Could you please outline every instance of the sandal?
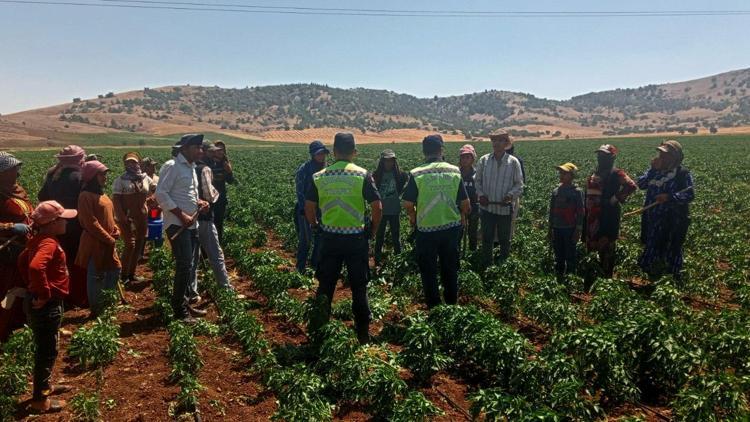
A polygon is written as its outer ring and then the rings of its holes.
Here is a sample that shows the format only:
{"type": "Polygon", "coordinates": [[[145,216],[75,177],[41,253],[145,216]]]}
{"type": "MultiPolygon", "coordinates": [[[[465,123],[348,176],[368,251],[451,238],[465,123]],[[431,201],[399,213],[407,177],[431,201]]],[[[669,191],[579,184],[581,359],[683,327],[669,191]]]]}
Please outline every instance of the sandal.
{"type": "Polygon", "coordinates": [[[72,391],[72,387],[68,385],[60,384],[59,385],[55,385],[51,386],[50,392],[49,395],[58,395],[66,393],[72,391]]]}
{"type": "Polygon", "coordinates": [[[62,411],[66,404],[65,400],[55,400],[47,399],[49,402],[49,406],[45,409],[40,408],[34,405],[34,402],[31,403],[28,408],[29,412],[35,414],[41,414],[56,413],[62,411]]]}

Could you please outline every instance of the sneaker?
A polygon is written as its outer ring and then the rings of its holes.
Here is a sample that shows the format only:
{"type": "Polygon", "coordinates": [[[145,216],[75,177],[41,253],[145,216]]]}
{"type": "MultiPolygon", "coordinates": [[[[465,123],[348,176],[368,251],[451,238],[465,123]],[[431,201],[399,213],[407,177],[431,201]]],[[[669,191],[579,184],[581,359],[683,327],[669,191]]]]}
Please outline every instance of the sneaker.
{"type": "Polygon", "coordinates": [[[179,320],[185,324],[189,325],[193,325],[197,323],[198,321],[199,320],[191,316],[187,316],[179,320]]]}
{"type": "Polygon", "coordinates": [[[197,295],[190,298],[189,297],[188,303],[192,305],[194,305],[201,302],[202,299],[200,295],[197,295]]]}
{"type": "Polygon", "coordinates": [[[236,298],[240,300],[243,300],[247,298],[247,296],[243,294],[236,294],[236,298]]]}
{"type": "Polygon", "coordinates": [[[135,282],[139,283],[147,281],[147,279],[143,277],[139,276],[131,275],[129,278],[130,282],[135,282]]]}
{"type": "Polygon", "coordinates": [[[206,310],[199,309],[191,306],[188,306],[188,310],[191,316],[195,317],[208,315],[206,310]]]}

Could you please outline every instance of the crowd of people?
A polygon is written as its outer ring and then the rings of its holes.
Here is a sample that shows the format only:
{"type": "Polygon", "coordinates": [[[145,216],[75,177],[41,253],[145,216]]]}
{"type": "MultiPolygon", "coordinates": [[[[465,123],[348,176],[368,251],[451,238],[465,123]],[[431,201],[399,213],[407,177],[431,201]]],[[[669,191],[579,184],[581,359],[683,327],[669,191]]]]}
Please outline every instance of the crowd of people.
{"type": "Polygon", "coordinates": [[[89,308],[91,319],[99,316],[106,306],[105,291],[119,292],[122,300],[122,285],[147,281],[137,274],[138,263],[143,261],[146,249],[149,214],[161,214],[176,262],[175,291],[172,303],[175,316],[189,323],[206,312],[198,307],[201,301],[197,285],[197,268],[202,256],[210,263],[217,281],[223,287],[231,289],[220,241],[227,205],[226,184],[235,182],[224,142],[203,142],[203,135],[185,135],[173,148],[173,158],[163,164],[157,176],[155,160],[130,151],[122,157],[122,173],[111,183],[111,198],[105,192],[110,170],[100,157],[74,145],[66,146],[55,156],[56,164],[46,172],[38,197],[38,205],[34,207],[26,191],[18,182],[22,162],[10,153],[0,152],[0,296],[0,342],[5,341],[14,329],[28,324],[33,333],[36,346],[34,370],[34,387],[30,410],[37,412],[52,412],[61,410],[66,403],[49,397],[69,390],[68,386],[52,385],[50,379],[57,352],[58,335],[64,308],[89,308]],[[121,254],[117,247],[118,239],[122,242],[121,254]]]}
{"type": "MultiPolygon", "coordinates": [[[[455,304],[459,295],[458,275],[461,249],[479,250],[483,267],[501,263],[509,257],[525,181],[524,163],[515,155],[511,137],[505,130],[499,130],[490,135],[492,152],[477,159],[475,148],[468,144],[461,147],[455,165],[446,162],[441,135],[429,135],[421,142],[425,163],[407,172],[403,172],[393,149],[383,150],[374,173],[353,164],[357,152],[353,135],[341,132],[335,136],[333,146],[334,163],[326,167],[329,151],[320,140],[309,145],[310,160],[297,169],[295,220],[299,241],[296,268],[302,273],[310,265],[320,283],[317,293],[325,305],[324,313],[329,315],[332,298],[342,267],[346,263],[348,282],[352,289],[352,305],[358,339],[365,344],[369,338],[369,310],[366,287],[369,275],[369,238],[375,238],[373,255],[376,268],[381,265],[387,228],[394,253],[401,253],[400,212],[405,209],[414,232],[415,249],[426,305],[431,308],[442,303],[455,304]],[[439,295],[439,283],[443,286],[443,299],[439,295]],[[370,216],[365,215],[369,203],[370,216]]],[[[678,281],[682,275],[682,250],[689,223],[688,206],[694,196],[690,172],[682,166],[682,147],[676,140],[662,142],[648,170],[635,183],[624,170],[615,167],[618,149],[606,143],[596,150],[597,168],[586,179],[583,189],[574,184],[580,169],[572,162],[558,165],[559,182],[550,195],[548,226],[548,237],[554,256],[557,281],[566,282],[566,275],[576,272],[578,242],[583,241],[587,250],[598,254],[602,275],[610,278],[614,275],[616,243],[619,236],[622,205],[636,189],[646,190],[646,203],[643,210],[641,239],[644,247],[639,264],[652,280],[669,273],[678,281]]]]}
{"type": "MultiPolygon", "coordinates": [[[[55,155],[57,163],[46,172],[36,208],[17,179],[23,163],[11,153],[0,152],[0,298],[0,343],[25,322],[31,327],[36,347],[32,409],[42,413],[61,409],[64,403],[49,397],[68,390],[66,386],[52,385],[50,379],[57,352],[58,335],[64,307],[89,307],[93,318],[103,312],[103,290],[121,291],[121,285],[146,281],[136,273],[146,248],[149,215],[155,210],[163,216],[163,229],[170,244],[175,265],[171,306],[176,318],[190,324],[205,314],[197,282],[197,266],[206,258],[220,287],[233,290],[222,251],[223,225],[227,212],[227,184],[235,181],[223,141],[207,142],[201,134],[182,135],[157,175],[157,161],[130,151],[121,158],[123,171],[112,183],[112,198],[105,193],[110,170],[100,157],[71,144],[55,155]],[[122,254],[117,250],[118,239],[122,244],[122,254]]],[[[458,277],[461,249],[478,250],[484,267],[508,259],[525,182],[524,163],[515,155],[510,134],[501,130],[491,134],[492,152],[478,158],[473,145],[462,145],[454,165],[446,161],[444,141],[439,134],[422,139],[423,164],[407,172],[403,170],[393,149],[383,150],[374,173],[355,164],[357,149],[352,133],[336,133],[331,151],[319,140],[309,144],[310,160],[301,165],[295,174],[296,204],[293,217],[298,233],[297,271],[312,268],[319,283],[317,294],[325,315],[330,315],[332,297],[345,264],[351,292],[356,334],[361,343],[369,342],[370,310],[366,291],[370,275],[370,239],[374,239],[373,257],[376,267],[382,265],[387,230],[394,253],[401,253],[401,216],[404,209],[414,233],[415,250],[427,307],[457,303],[459,292],[458,277]],[[332,152],[335,161],[326,163],[332,152]]],[[[575,183],[580,169],[571,161],[557,166],[559,182],[550,195],[548,237],[555,256],[555,269],[560,283],[576,270],[578,241],[599,255],[603,275],[613,277],[622,205],[636,189],[646,190],[641,236],[644,247],[638,263],[652,279],[668,273],[679,280],[683,263],[682,249],[689,223],[688,205],[694,197],[690,172],[682,166],[682,146],[675,140],[663,141],[646,172],[635,181],[614,165],[619,151],[610,144],[597,148],[597,167],[580,188],[575,183]]],[[[309,323],[310,333],[318,329],[323,320],[309,323]]]]}

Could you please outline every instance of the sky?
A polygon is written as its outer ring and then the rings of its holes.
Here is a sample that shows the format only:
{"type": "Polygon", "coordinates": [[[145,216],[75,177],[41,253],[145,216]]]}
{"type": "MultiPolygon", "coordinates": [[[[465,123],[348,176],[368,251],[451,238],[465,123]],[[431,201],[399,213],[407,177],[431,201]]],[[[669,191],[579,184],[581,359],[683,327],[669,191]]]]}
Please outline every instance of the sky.
{"type": "MultiPolygon", "coordinates": [[[[104,93],[182,84],[234,87],[310,82],[339,87],[362,87],[384,89],[425,97],[455,95],[492,89],[526,92],[541,97],[561,99],[594,91],[687,80],[750,66],[750,14],[736,16],[515,18],[446,18],[259,14],[12,4],[0,2],[0,113],[4,114],[71,101],[73,97],[90,98],[104,93]]],[[[369,2],[352,0],[180,0],[194,2],[284,6],[488,11],[591,11],[750,10],[747,1],[565,1],[468,1],[426,0],[369,2]]],[[[101,0],[74,0],[100,4],[101,0]]]]}

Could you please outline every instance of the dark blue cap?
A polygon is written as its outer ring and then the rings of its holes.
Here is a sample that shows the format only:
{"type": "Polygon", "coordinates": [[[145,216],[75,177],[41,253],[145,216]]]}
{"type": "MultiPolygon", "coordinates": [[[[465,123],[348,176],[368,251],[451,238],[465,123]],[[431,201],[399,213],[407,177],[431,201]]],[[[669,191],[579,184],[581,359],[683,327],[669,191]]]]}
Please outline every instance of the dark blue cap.
{"type": "Polygon", "coordinates": [[[353,134],[345,132],[337,133],[334,138],[334,150],[335,150],[344,154],[349,154],[354,152],[356,148],[355,140],[353,134]]]}
{"type": "Polygon", "coordinates": [[[422,149],[424,154],[431,154],[439,152],[443,146],[444,142],[440,134],[434,134],[433,135],[429,135],[424,138],[422,142],[422,149]]]}
{"type": "Polygon", "coordinates": [[[328,155],[329,151],[320,140],[313,140],[309,145],[309,153],[311,156],[316,155],[321,152],[325,152],[328,155]]]}
{"type": "Polygon", "coordinates": [[[182,136],[176,145],[181,147],[190,145],[194,145],[201,146],[203,142],[204,136],[203,134],[187,134],[182,136]]]}

